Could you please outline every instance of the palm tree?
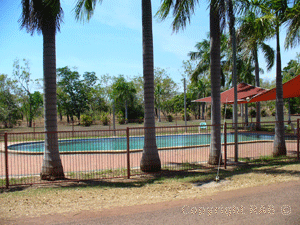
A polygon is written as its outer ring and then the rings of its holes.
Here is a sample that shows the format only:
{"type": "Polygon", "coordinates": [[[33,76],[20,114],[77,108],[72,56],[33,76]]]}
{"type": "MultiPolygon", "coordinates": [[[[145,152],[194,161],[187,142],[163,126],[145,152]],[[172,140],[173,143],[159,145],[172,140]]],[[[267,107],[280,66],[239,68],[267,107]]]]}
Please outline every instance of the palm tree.
{"type": "MultiPolygon", "coordinates": [[[[255,85],[260,87],[259,65],[258,54],[259,49],[261,49],[267,62],[267,70],[269,70],[273,67],[274,63],[274,50],[268,45],[264,42],[273,32],[271,24],[267,18],[258,18],[254,12],[250,11],[241,19],[240,24],[241,24],[238,30],[238,36],[241,47],[244,51],[243,53],[246,58],[253,60],[255,67],[255,85]]],[[[258,130],[261,128],[260,123],[260,104],[258,101],[256,104],[256,129],[258,130]]]]}
{"type": "Polygon", "coordinates": [[[299,45],[300,41],[300,2],[297,0],[296,2],[295,0],[293,7],[287,9],[287,17],[286,17],[288,25],[287,33],[285,43],[285,47],[288,48],[293,48],[299,45]]]}
{"type": "MultiPolygon", "coordinates": [[[[145,115],[144,122],[145,131],[144,146],[143,153],[141,161],[141,170],[145,172],[152,172],[161,170],[161,164],[156,143],[155,126],[154,101],[154,78],[153,55],[153,48],[152,25],[152,19],[151,0],[142,0],[142,16],[143,38],[143,63],[144,85],[144,93],[145,115]]],[[[81,19],[86,15],[87,19],[89,20],[93,14],[96,4],[97,0],[79,0],[76,5],[75,10],[77,19],[81,19]]],[[[98,1],[102,3],[102,0],[98,1]]]]}
{"type": "MultiPolygon", "coordinates": [[[[212,0],[210,3],[210,63],[211,85],[212,98],[211,113],[212,117],[211,118],[212,127],[211,132],[211,143],[210,152],[209,156],[208,163],[215,165],[219,163],[219,159],[221,155],[221,129],[220,125],[221,121],[220,96],[221,77],[220,54],[220,45],[221,41],[220,39],[221,35],[220,28],[220,19],[222,19],[220,12],[224,4],[224,1],[212,0]]],[[[182,28],[186,28],[186,23],[190,21],[191,14],[193,14],[195,7],[199,0],[194,1],[180,0],[164,0],[157,14],[163,21],[167,17],[170,12],[171,8],[173,8],[174,19],[172,23],[173,27],[173,31],[177,31],[182,28]]]]}
{"type": "MultiPolygon", "coordinates": [[[[194,52],[193,51],[189,52],[188,55],[189,56],[191,60],[195,60],[198,61],[197,65],[194,71],[192,72],[191,77],[191,81],[197,83],[197,82],[199,78],[200,74],[209,74],[210,76],[210,43],[209,36],[208,34],[208,39],[204,39],[203,41],[196,43],[195,48],[198,50],[194,52]]],[[[228,36],[224,35],[221,35],[221,51],[221,57],[220,55],[221,61],[220,71],[221,77],[221,86],[225,86],[225,72],[227,71],[228,57],[228,36]]]]}
{"type": "Polygon", "coordinates": [[[41,179],[48,180],[63,179],[64,177],[63,167],[60,158],[58,144],[57,128],[56,79],[56,58],[55,39],[56,31],[59,30],[63,12],[61,8],[59,0],[42,0],[38,1],[34,0],[22,0],[22,4],[23,10],[21,20],[21,28],[26,28],[27,32],[32,34],[36,31],[42,33],[43,37],[43,60],[44,82],[44,101],[45,123],[45,145],[44,158],[41,171],[41,179]]]}
{"type": "Polygon", "coordinates": [[[125,104],[125,120],[127,124],[128,118],[128,103],[133,102],[135,97],[136,91],[133,82],[127,82],[124,77],[125,76],[120,75],[120,76],[114,79],[114,82],[111,87],[111,92],[114,104],[118,103],[121,104],[125,104]]]}
{"type": "Polygon", "coordinates": [[[276,115],[275,136],[274,141],[273,156],[286,155],[286,147],[284,133],[285,129],[284,128],[284,107],[283,98],[282,75],[281,64],[280,41],[280,34],[279,30],[280,26],[286,22],[286,15],[288,7],[287,0],[270,0],[263,3],[260,7],[261,7],[266,18],[273,23],[274,28],[275,26],[276,48],[276,115]]]}
{"type": "Polygon", "coordinates": [[[145,116],[145,120],[144,124],[145,130],[144,145],[140,168],[145,172],[152,172],[161,170],[161,162],[159,157],[156,143],[155,128],[154,98],[154,76],[153,53],[153,46],[152,23],[152,17],[151,0],[142,0],[142,21],[143,49],[143,66],[144,88],[145,116]]]}

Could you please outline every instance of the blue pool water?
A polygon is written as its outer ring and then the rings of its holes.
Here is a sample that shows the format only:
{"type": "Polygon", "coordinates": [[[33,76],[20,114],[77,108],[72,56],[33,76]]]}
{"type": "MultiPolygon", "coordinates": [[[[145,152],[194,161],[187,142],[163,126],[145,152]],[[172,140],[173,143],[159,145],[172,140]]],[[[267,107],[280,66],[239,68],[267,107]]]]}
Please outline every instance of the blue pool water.
{"type": "MultiPolygon", "coordinates": [[[[93,151],[118,150],[127,150],[127,142],[125,137],[123,138],[102,138],[84,139],[62,140],[59,141],[59,146],[60,152],[93,151]]],[[[190,146],[210,144],[210,134],[193,134],[191,135],[177,135],[161,136],[157,136],[157,148],[170,147],[190,146]]],[[[11,145],[7,149],[12,150],[26,152],[44,152],[44,142],[32,142],[30,143],[24,143],[11,145]]],[[[238,142],[246,141],[263,140],[273,140],[275,135],[242,134],[238,134],[238,142]]],[[[130,137],[130,149],[143,149],[144,141],[144,137],[130,137]]],[[[227,134],[227,143],[234,142],[234,134],[227,134]]],[[[223,143],[223,136],[222,141],[223,143]]]]}

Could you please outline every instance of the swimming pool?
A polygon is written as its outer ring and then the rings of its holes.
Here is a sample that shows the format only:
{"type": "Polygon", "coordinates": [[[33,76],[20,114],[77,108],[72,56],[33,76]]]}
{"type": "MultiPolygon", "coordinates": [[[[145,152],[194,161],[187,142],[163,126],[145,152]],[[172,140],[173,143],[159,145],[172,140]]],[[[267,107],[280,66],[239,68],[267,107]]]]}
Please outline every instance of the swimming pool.
{"type": "MultiPolygon", "coordinates": [[[[120,137],[118,138],[99,138],[83,139],[61,140],[59,142],[59,146],[60,152],[68,152],[103,151],[112,151],[110,150],[118,151],[127,149],[127,141],[126,137],[120,137]]],[[[188,135],[177,135],[157,136],[157,147],[160,148],[176,147],[191,146],[196,146],[210,144],[210,134],[192,134],[188,135]]],[[[40,153],[44,152],[44,142],[30,142],[26,143],[21,143],[8,146],[9,150],[21,152],[40,153]]],[[[265,140],[274,140],[274,135],[251,134],[247,133],[248,134],[238,134],[238,142],[248,141],[265,140]]],[[[144,143],[144,137],[130,137],[129,141],[130,145],[130,150],[139,149],[143,149],[144,143]]],[[[234,134],[227,134],[227,143],[234,142],[234,134]]],[[[222,135],[222,144],[224,139],[222,135]]]]}

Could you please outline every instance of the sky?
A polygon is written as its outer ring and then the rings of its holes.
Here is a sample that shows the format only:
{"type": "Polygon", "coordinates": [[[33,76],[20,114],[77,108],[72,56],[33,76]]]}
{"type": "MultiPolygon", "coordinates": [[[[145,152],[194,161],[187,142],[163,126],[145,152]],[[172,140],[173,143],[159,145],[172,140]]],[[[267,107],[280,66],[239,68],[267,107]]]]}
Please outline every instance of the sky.
{"type": "MultiPolygon", "coordinates": [[[[142,75],[142,37],[141,0],[123,0],[105,1],[101,4],[97,4],[94,15],[89,22],[79,22],[75,20],[74,7],[77,0],[61,0],[61,4],[64,14],[60,32],[56,36],[56,50],[57,68],[68,66],[72,68],[76,67],[79,73],[90,72],[95,72],[98,77],[104,74],[115,76],[122,74],[126,77],[131,78],[142,75]]],[[[186,29],[173,34],[171,25],[172,19],[171,17],[162,22],[154,17],[153,22],[154,62],[154,66],[166,69],[171,78],[178,84],[182,86],[183,61],[190,58],[186,55],[191,51],[195,51],[194,45],[206,38],[209,31],[209,21],[208,2],[202,1],[195,11],[195,15],[192,16],[191,23],[187,25],[186,29]]],[[[21,30],[19,20],[22,12],[21,1],[0,0],[0,74],[6,74],[12,77],[13,69],[13,63],[15,59],[28,59],[32,80],[43,78],[43,57],[42,35],[35,33],[32,37],[25,29],[21,30]]],[[[284,35],[284,29],[281,36],[282,56],[282,68],[286,66],[289,61],[296,58],[297,48],[287,51],[283,49],[284,35]]],[[[260,66],[266,72],[259,76],[270,81],[275,79],[275,65],[270,72],[266,71],[266,65],[261,54],[259,56],[260,66]]],[[[160,5],[160,0],[152,0],[152,15],[156,13],[160,5]]],[[[275,40],[271,40],[270,44],[275,50],[275,40]]]]}

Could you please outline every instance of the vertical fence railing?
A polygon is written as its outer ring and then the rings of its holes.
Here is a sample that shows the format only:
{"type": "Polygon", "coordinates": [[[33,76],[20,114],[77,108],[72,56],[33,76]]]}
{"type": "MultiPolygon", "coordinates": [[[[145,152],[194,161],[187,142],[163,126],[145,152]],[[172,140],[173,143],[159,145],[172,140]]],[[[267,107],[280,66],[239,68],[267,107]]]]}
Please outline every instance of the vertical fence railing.
{"type": "Polygon", "coordinates": [[[130,135],[129,131],[130,133],[130,129],[128,126],[126,130],[127,147],[127,178],[130,179],[130,135]]]}
{"type": "Polygon", "coordinates": [[[8,190],[9,184],[9,178],[8,163],[8,135],[5,131],[4,137],[4,141],[5,155],[5,173],[6,179],[5,177],[6,181],[6,187],[8,190]]]}
{"type": "Polygon", "coordinates": [[[226,169],[227,165],[227,124],[225,121],[224,126],[224,169],[226,169]]]}

